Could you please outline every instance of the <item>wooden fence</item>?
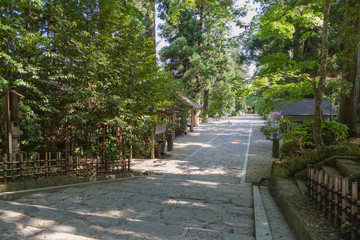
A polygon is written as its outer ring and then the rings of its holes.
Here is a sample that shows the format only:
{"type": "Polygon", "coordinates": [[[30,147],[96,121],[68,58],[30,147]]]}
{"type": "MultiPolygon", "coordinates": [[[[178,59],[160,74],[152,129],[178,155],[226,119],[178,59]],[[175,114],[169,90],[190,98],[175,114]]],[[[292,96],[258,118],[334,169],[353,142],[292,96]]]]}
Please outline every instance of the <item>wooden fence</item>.
{"type": "Polygon", "coordinates": [[[351,180],[335,176],[331,176],[321,170],[315,168],[311,165],[309,165],[307,171],[307,184],[309,197],[315,200],[319,209],[321,209],[324,215],[337,226],[341,226],[342,231],[351,233],[351,239],[354,240],[359,239],[360,219],[359,212],[360,202],[358,198],[358,183],[350,181],[351,180]]]}
{"type": "Polygon", "coordinates": [[[0,183],[17,182],[21,182],[36,179],[45,178],[53,176],[70,175],[76,175],[80,177],[91,176],[101,174],[119,173],[125,171],[130,171],[131,158],[127,158],[123,157],[122,159],[114,160],[109,160],[101,156],[91,157],[80,155],[73,156],[69,152],[59,153],[61,152],[53,153],[48,152],[42,154],[36,153],[31,155],[24,153],[17,154],[8,158],[6,155],[0,159],[0,183]]]}

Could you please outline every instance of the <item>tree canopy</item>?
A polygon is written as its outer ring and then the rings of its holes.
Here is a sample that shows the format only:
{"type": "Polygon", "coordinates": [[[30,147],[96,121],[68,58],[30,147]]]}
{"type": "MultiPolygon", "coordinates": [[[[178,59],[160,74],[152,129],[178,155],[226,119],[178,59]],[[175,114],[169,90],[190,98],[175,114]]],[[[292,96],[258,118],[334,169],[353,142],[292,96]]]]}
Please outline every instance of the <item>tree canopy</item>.
{"type": "MultiPolygon", "coordinates": [[[[71,128],[81,132],[90,133],[97,130],[99,124],[115,123],[119,126],[129,128],[143,128],[157,119],[151,114],[168,106],[170,97],[179,89],[179,85],[170,74],[159,70],[156,66],[152,40],[146,34],[147,23],[143,12],[131,0],[106,0],[74,1],[52,0],[24,1],[6,0],[1,3],[0,30],[0,77],[0,85],[3,91],[10,86],[17,86],[19,91],[26,96],[23,107],[28,117],[23,122],[23,128],[28,129],[25,134],[24,147],[41,149],[50,147],[49,137],[55,132],[68,136],[71,128]]],[[[90,134],[76,134],[78,141],[88,139],[90,134]]]]}
{"type": "Polygon", "coordinates": [[[244,68],[235,60],[238,54],[230,37],[230,27],[229,22],[234,21],[238,10],[233,7],[231,1],[221,1],[221,5],[218,1],[195,1],[195,8],[184,9],[178,13],[178,19],[174,22],[170,17],[173,9],[177,3],[173,1],[163,1],[160,5],[160,17],[166,22],[161,27],[161,35],[168,41],[169,46],[162,49],[160,53],[162,59],[169,70],[172,71],[175,77],[181,80],[185,87],[186,94],[204,106],[203,112],[204,122],[209,115],[220,114],[223,109],[230,113],[236,111],[236,104],[239,100],[235,92],[240,88],[246,86],[244,81],[245,77],[244,68]]]}
{"type": "Polygon", "coordinates": [[[185,94],[203,106],[202,115],[204,122],[210,116],[221,114],[223,110],[231,114],[237,114],[246,108],[246,100],[256,103],[261,111],[266,113],[275,107],[274,97],[286,100],[313,97],[318,93],[317,98],[328,97],[336,109],[339,121],[347,125],[351,136],[359,135],[360,47],[360,18],[357,12],[360,3],[355,0],[330,2],[310,0],[304,1],[267,1],[257,0],[261,7],[249,26],[240,21],[247,13],[246,7],[238,7],[234,1],[204,0],[164,0],[160,1],[106,0],[4,0],[0,6],[0,87],[3,91],[12,86],[17,86],[17,90],[25,96],[22,109],[26,117],[21,123],[24,130],[23,148],[37,150],[55,147],[53,142],[74,140],[87,143],[91,140],[91,133],[100,131],[105,124],[127,128],[130,138],[135,138],[134,131],[144,131],[159,120],[155,113],[176,104],[178,93],[185,94]],[[160,35],[170,44],[159,52],[164,65],[157,67],[154,38],[155,30],[155,3],[158,7],[158,15],[165,23],[160,26],[160,35]],[[231,23],[235,23],[244,30],[239,36],[231,37],[231,23]],[[252,62],[257,64],[257,72],[250,80],[247,66],[252,62]],[[325,11],[326,2],[330,8],[327,25],[325,11]],[[325,29],[328,41],[327,47],[324,41],[325,29]]]}
{"type": "Polygon", "coordinates": [[[359,115],[359,99],[358,80],[360,76],[357,71],[360,61],[357,61],[359,45],[359,14],[354,11],[358,5],[358,1],[340,1],[327,3],[331,7],[327,23],[324,11],[327,1],[274,1],[258,1],[262,7],[259,13],[253,20],[248,32],[242,36],[241,43],[245,46],[243,58],[257,63],[258,69],[254,83],[258,90],[265,99],[267,107],[263,109],[270,109],[274,107],[272,98],[280,98],[285,100],[298,99],[306,97],[314,97],[320,82],[324,87],[324,94],[318,94],[318,98],[326,97],[330,99],[338,114],[338,120],[348,125],[352,136],[359,134],[358,128],[356,123],[359,115]],[[324,49],[323,33],[328,28],[327,38],[328,46],[324,49]],[[326,59],[325,69],[321,67],[326,59]],[[322,55],[326,51],[328,55],[322,55]]]}

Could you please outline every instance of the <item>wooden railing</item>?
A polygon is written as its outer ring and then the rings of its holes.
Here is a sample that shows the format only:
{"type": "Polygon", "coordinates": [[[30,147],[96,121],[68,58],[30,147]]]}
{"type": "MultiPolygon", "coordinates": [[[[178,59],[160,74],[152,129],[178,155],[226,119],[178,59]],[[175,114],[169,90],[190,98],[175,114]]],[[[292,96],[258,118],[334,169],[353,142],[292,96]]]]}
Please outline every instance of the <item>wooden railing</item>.
{"type": "Polygon", "coordinates": [[[342,231],[351,233],[351,239],[355,240],[359,239],[360,219],[359,212],[360,202],[358,198],[358,183],[336,176],[331,176],[319,169],[315,169],[312,165],[308,165],[307,174],[307,184],[309,197],[315,200],[319,209],[321,209],[324,215],[337,226],[341,227],[342,231]]]}
{"type": "Polygon", "coordinates": [[[130,158],[123,158],[116,160],[109,160],[101,156],[89,157],[82,155],[72,155],[68,152],[60,153],[61,152],[53,153],[48,152],[41,154],[37,153],[31,154],[22,153],[14,155],[9,158],[6,155],[0,158],[0,183],[19,182],[62,175],[76,175],[80,177],[87,176],[92,176],[100,174],[108,174],[117,173],[125,171],[130,171],[130,158]]]}

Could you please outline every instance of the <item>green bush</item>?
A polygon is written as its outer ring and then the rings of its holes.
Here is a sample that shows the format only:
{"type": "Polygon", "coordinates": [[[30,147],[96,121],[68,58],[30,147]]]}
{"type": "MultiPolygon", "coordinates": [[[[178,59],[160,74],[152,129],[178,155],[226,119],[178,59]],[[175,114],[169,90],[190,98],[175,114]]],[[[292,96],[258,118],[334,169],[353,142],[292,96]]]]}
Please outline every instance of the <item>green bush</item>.
{"type": "Polygon", "coordinates": [[[330,145],[334,142],[344,141],[343,140],[347,139],[348,135],[348,127],[344,124],[336,122],[331,121],[327,121],[323,123],[322,129],[323,133],[322,133],[324,142],[326,145],[330,145]]]}
{"type": "Polygon", "coordinates": [[[269,122],[269,124],[267,125],[262,126],[260,129],[261,133],[269,140],[270,139],[282,139],[287,131],[288,131],[293,127],[293,123],[291,122],[287,116],[276,116],[273,121],[269,122]]]}
{"type": "Polygon", "coordinates": [[[283,154],[289,156],[297,155],[300,154],[305,151],[308,147],[313,145],[313,143],[308,141],[310,140],[309,139],[308,132],[300,129],[294,130],[296,129],[289,131],[286,135],[284,140],[280,147],[279,151],[283,154]]]}
{"type": "Polygon", "coordinates": [[[292,176],[306,168],[308,164],[313,164],[327,159],[333,156],[351,156],[355,157],[360,158],[360,149],[358,146],[350,144],[348,142],[344,142],[336,145],[330,145],[325,147],[324,151],[319,152],[314,149],[308,149],[295,156],[283,156],[278,165],[280,166],[288,172],[288,176],[292,176]]]}
{"type": "MultiPolygon", "coordinates": [[[[279,150],[283,155],[292,156],[297,156],[303,152],[307,149],[314,149],[313,138],[313,121],[309,122],[305,122],[289,131],[285,135],[284,141],[279,150]]],[[[348,134],[348,127],[344,124],[333,122],[325,121],[322,125],[322,134],[325,145],[330,145],[338,142],[343,141],[347,138],[348,134]]]]}

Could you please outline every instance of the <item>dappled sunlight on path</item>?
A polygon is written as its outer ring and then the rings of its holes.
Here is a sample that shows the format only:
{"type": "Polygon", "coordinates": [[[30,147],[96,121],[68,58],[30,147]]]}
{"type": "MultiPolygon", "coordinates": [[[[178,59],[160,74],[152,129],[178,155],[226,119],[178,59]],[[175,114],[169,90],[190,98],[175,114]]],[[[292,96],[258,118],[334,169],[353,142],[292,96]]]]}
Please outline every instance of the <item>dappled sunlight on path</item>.
{"type": "Polygon", "coordinates": [[[174,143],[174,151],[169,152],[166,159],[142,160],[134,160],[135,170],[151,172],[150,176],[125,179],[113,182],[83,186],[77,188],[71,187],[51,193],[44,192],[25,196],[13,202],[0,201],[0,239],[24,238],[29,239],[212,239],[254,239],[254,221],[252,188],[251,184],[239,184],[244,173],[242,169],[248,140],[251,116],[231,118],[232,126],[225,121],[208,123],[195,128],[196,134],[192,133],[177,138],[174,143]]]}

